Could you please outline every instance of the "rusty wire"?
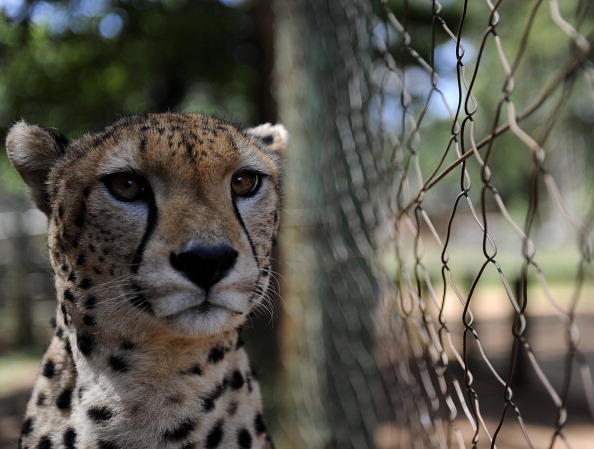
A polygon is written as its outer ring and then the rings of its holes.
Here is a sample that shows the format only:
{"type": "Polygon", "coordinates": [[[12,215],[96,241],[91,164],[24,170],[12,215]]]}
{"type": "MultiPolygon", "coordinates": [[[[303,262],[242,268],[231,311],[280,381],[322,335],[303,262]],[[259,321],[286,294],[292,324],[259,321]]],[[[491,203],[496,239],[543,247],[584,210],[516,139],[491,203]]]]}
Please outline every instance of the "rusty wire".
{"type": "MultiPolygon", "coordinates": [[[[451,116],[450,137],[443,140],[443,156],[424,174],[422,159],[429,149],[423,147],[424,138],[431,131],[421,126],[434,95],[446,103],[433,61],[425,61],[415,49],[415,42],[407,29],[407,2],[399,11],[401,18],[384,0],[382,26],[399,36],[400,61],[393,56],[388,42],[381,49],[386,72],[396,73],[400,83],[402,125],[393,149],[394,179],[398,185],[394,209],[395,249],[400,280],[392,301],[400,301],[396,325],[413,330],[405,334],[393,327],[387,343],[399,347],[389,362],[407,373],[403,390],[411,396],[401,403],[415,413],[419,422],[414,423],[409,410],[407,420],[397,425],[400,436],[409,432],[408,442],[397,447],[497,447],[499,434],[514,420],[519,427],[521,438],[513,447],[536,448],[521,408],[516,402],[514,380],[521,358],[526,357],[530,366],[530,380],[554,405],[554,419],[548,423],[549,447],[571,447],[566,425],[569,419],[567,405],[569,390],[574,383],[580,382],[586,405],[593,411],[591,363],[580,350],[580,330],[575,321],[579,301],[587,301],[581,291],[587,279],[592,279],[591,246],[591,210],[580,216],[571,211],[547,162],[547,142],[557,123],[567,114],[566,104],[572,97],[575,78],[592,79],[591,42],[560,13],[558,1],[549,1],[550,19],[567,38],[567,46],[573,49],[560,67],[546,67],[550,79],[519,113],[513,92],[530,80],[516,77],[516,73],[527,53],[527,43],[534,30],[535,19],[547,5],[542,1],[533,1],[512,60],[497,29],[502,26],[500,12],[513,6],[505,2],[485,2],[483,14],[486,25],[481,34],[466,32],[468,2],[460,3],[459,22],[449,24],[441,15],[443,8],[436,0],[432,5],[432,44],[439,29],[455,44],[458,104],[445,104],[451,116]],[[566,280],[574,288],[570,300],[560,307],[539,264],[534,236],[538,209],[544,195],[548,196],[558,209],[559,214],[576,235],[581,254],[576,263],[575,278],[566,280]],[[500,286],[513,310],[514,318],[507,331],[512,333],[509,366],[497,368],[489,357],[473,309],[481,307],[476,297],[483,284],[483,273],[494,266],[500,278],[500,286]],[[555,315],[565,328],[557,337],[566,340],[562,381],[554,385],[527,335],[528,309],[532,293],[529,289],[532,275],[536,277],[555,315]],[[524,224],[520,225],[512,217],[493,179],[490,160],[496,157],[497,138],[512,133],[520,149],[530,153],[531,166],[525,173],[529,179],[524,224]],[[453,274],[458,269],[450,260],[450,254],[458,250],[451,237],[464,204],[481,233],[483,260],[465,294],[453,274]],[[489,231],[494,214],[503,219],[518,240],[517,248],[523,258],[516,287],[510,285],[512,273],[501,267],[497,239],[489,231]],[[459,175],[459,191],[452,205],[445,232],[439,233],[424,200],[430,189],[437,189],[457,171],[459,175]],[[475,87],[480,78],[488,75],[481,71],[486,54],[497,59],[505,75],[499,97],[493,105],[476,100],[475,87]],[[419,112],[413,110],[405,81],[404,70],[412,65],[422,68],[432,81],[419,112]],[[476,386],[478,375],[499,392],[500,418],[483,414],[484,400],[476,386]],[[441,280],[436,282],[435,273],[427,269],[428,257],[420,252],[427,238],[434,238],[441,251],[441,280]],[[463,325],[461,336],[454,336],[452,318],[445,319],[444,311],[452,297],[460,301],[462,308],[459,318],[463,325]],[[493,111],[490,131],[484,138],[477,130],[477,114],[481,108],[493,111]],[[534,125],[524,128],[520,124],[545,106],[544,127],[536,131],[534,125]],[[464,62],[463,39],[478,46],[476,59],[470,67],[464,62]],[[471,159],[478,164],[479,174],[466,167],[471,159]],[[448,153],[454,151],[455,159],[444,168],[448,153]],[[579,379],[573,377],[574,369],[582,373],[579,379]],[[472,197],[471,192],[478,188],[480,195],[472,197]],[[471,426],[462,431],[463,421],[471,426]],[[411,238],[415,241],[412,246],[405,241],[411,238]]],[[[588,5],[576,2],[577,22],[581,20],[588,5]]],[[[593,86],[585,82],[584,93],[593,86]]],[[[380,92],[389,89],[382,83],[380,92]]]]}
{"type": "Polygon", "coordinates": [[[502,0],[443,1],[337,0],[330,2],[309,1],[286,7],[290,15],[307,18],[299,25],[321,43],[318,49],[308,47],[304,60],[310,58],[323,69],[311,76],[322,85],[321,123],[306,124],[320,131],[308,170],[320,174],[315,185],[319,194],[300,220],[311,226],[318,265],[310,274],[317,273],[317,300],[308,297],[308,308],[317,312],[306,316],[303,327],[320,331],[303,337],[309,342],[304,357],[314,360],[316,389],[299,398],[316,421],[308,424],[307,417],[298,418],[304,448],[496,448],[513,449],[589,447],[594,436],[594,329],[592,230],[594,216],[593,185],[587,167],[593,163],[587,126],[577,127],[574,109],[582,98],[594,112],[594,66],[592,62],[594,10],[587,0],[513,2],[502,0]],[[566,257],[561,278],[548,268],[547,250],[557,232],[565,236],[554,257],[566,257]],[[555,50],[537,46],[543,32],[555,35],[555,50]],[[507,171],[521,173],[512,192],[507,171]],[[571,185],[567,173],[581,174],[581,185],[571,185]]]}

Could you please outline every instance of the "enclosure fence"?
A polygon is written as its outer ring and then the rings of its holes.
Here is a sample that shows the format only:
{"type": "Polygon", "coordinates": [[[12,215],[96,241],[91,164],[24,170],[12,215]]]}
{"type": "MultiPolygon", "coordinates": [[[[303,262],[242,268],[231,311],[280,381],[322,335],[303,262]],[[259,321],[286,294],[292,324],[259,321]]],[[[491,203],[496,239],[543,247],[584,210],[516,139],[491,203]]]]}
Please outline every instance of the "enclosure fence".
{"type": "Polygon", "coordinates": [[[283,244],[285,383],[281,389],[286,406],[280,429],[287,447],[328,448],[585,448],[594,446],[594,289],[592,264],[594,76],[592,50],[594,7],[589,0],[447,1],[284,0],[276,2],[278,89],[281,117],[293,133],[288,157],[286,212],[283,244]]]}

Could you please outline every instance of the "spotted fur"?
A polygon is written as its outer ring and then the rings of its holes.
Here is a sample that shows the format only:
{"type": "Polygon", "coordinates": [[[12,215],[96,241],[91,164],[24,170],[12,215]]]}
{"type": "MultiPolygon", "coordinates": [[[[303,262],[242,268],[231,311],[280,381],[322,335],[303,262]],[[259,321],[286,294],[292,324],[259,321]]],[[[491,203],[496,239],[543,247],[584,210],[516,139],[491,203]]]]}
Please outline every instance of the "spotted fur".
{"type": "Polygon", "coordinates": [[[227,123],[199,114],[149,114],[124,118],[100,131],[71,142],[57,133],[21,122],[12,128],[6,140],[9,157],[29,187],[36,204],[49,218],[48,240],[58,299],[54,336],[44,356],[41,371],[27,409],[19,442],[21,448],[139,449],[144,448],[271,448],[264,420],[260,392],[238,333],[241,325],[262,300],[270,278],[270,251],[278,226],[280,158],[288,139],[282,125],[264,125],[243,131],[227,123]]]}

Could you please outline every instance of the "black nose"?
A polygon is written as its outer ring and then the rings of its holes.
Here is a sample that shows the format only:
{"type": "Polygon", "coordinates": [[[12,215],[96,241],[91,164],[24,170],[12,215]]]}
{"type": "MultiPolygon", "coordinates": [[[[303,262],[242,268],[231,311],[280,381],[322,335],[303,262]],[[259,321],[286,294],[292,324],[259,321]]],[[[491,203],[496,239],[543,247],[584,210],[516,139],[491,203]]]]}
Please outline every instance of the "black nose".
{"type": "Polygon", "coordinates": [[[211,247],[198,245],[190,248],[186,251],[179,253],[172,253],[170,257],[170,264],[177,270],[181,272],[189,279],[197,285],[206,290],[221,280],[234,266],[238,253],[234,248],[226,244],[216,245],[211,247]]]}

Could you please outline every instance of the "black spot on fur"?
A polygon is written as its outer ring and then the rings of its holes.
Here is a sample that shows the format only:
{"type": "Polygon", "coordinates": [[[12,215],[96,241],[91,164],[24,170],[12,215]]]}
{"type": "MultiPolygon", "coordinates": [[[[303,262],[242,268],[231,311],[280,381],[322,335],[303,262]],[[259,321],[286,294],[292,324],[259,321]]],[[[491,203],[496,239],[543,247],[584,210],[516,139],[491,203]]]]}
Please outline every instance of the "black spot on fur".
{"type": "Polygon", "coordinates": [[[76,437],[76,432],[73,428],[69,428],[64,434],[63,441],[64,446],[68,449],[75,449],[76,437]]]}
{"type": "Polygon", "coordinates": [[[65,344],[65,352],[66,350],[67,354],[72,355],[72,350],[71,346],[70,341],[69,339],[66,339],[65,344]]]}
{"type": "Polygon", "coordinates": [[[74,221],[74,224],[79,227],[83,227],[85,222],[86,206],[84,202],[82,202],[81,207],[81,208],[74,221]]]}
{"type": "Polygon", "coordinates": [[[71,282],[75,283],[77,278],[75,272],[72,272],[69,274],[68,281],[71,282]]]}
{"type": "Polygon", "coordinates": [[[126,359],[121,356],[115,355],[111,356],[110,355],[108,362],[111,368],[116,371],[121,372],[125,372],[129,370],[129,365],[126,359]]]}
{"type": "Polygon", "coordinates": [[[107,421],[111,419],[114,415],[113,411],[103,405],[102,407],[92,407],[87,410],[87,415],[90,419],[96,423],[102,423],[107,421]]]}
{"type": "Polygon", "coordinates": [[[96,306],[97,300],[98,299],[94,296],[89,296],[85,301],[85,307],[88,309],[92,309],[96,306]]]}
{"type": "Polygon", "coordinates": [[[57,397],[56,401],[56,405],[59,409],[63,410],[67,410],[71,408],[72,398],[72,389],[66,389],[57,397]]]}
{"type": "Polygon", "coordinates": [[[54,376],[55,372],[55,366],[53,361],[52,360],[48,360],[44,365],[42,371],[42,375],[50,379],[54,376]]]}
{"type": "Polygon", "coordinates": [[[21,435],[27,435],[32,431],[33,427],[33,419],[31,418],[27,418],[23,423],[21,429],[21,435]]]}
{"type": "Polygon", "coordinates": [[[245,380],[243,376],[239,370],[235,370],[230,380],[230,385],[231,389],[236,390],[242,388],[245,383],[245,380]]]}
{"type": "Polygon", "coordinates": [[[56,317],[54,316],[50,319],[49,323],[53,330],[54,329],[55,329],[57,325],[56,317]]]}
{"type": "Polygon", "coordinates": [[[60,307],[62,312],[64,325],[67,327],[69,326],[69,322],[67,309],[65,304],[63,302],[60,307]]]}
{"type": "Polygon", "coordinates": [[[120,345],[121,349],[126,350],[130,350],[135,349],[136,345],[132,342],[128,340],[124,340],[120,345]]]}
{"type": "Polygon", "coordinates": [[[203,373],[202,369],[199,365],[195,365],[191,367],[187,372],[189,374],[201,376],[203,373]]]}
{"type": "Polygon", "coordinates": [[[225,349],[219,346],[214,346],[211,350],[208,357],[209,362],[214,363],[216,363],[220,361],[224,358],[225,354],[225,349]]]}
{"type": "Polygon", "coordinates": [[[85,277],[85,278],[82,279],[78,285],[79,288],[84,289],[88,289],[92,284],[92,282],[90,278],[85,277]]]}
{"type": "Polygon", "coordinates": [[[64,331],[61,327],[58,327],[55,332],[56,337],[60,339],[62,339],[64,331]]]}
{"type": "Polygon", "coordinates": [[[86,260],[86,256],[83,254],[79,254],[76,261],[76,264],[80,266],[85,264],[86,260]]]}
{"type": "Polygon", "coordinates": [[[203,400],[203,408],[205,412],[209,412],[213,410],[215,406],[215,402],[222,394],[225,390],[225,385],[221,384],[214,389],[208,397],[203,400]]]}
{"type": "Polygon", "coordinates": [[[207,436],[206,443],[206,449],[212,449],[218,447],[221,442],[223,435],[222,423],[220,420],[210,431],[207,436]]]}
{"type": "Polygon", "coordinates": [[[237,439],[238,447],[244,449],[250,449],[252,446],[252,437],[248,430],[244,429],[241,429],[238,433],[237,439]]]}
{"type": "Polygon", "coordinates": [[[45,404],[46,399],[46,395],[44,393],[40,393],[38,396],[36,403],[37,406],[44,406],[45,404]]]}
{"type": "Polygon", "coordinates": [[[179,424],[173,429],[166,431],[163,435],[163,439],[170,441],[179,441],[187,437],[195,427],[195,423],[190,419],[186,419],[179,424]]]}
{"type": "Polygon", "coordinates": [[[41,438],[37,447],[37,449],[52,449],[52,442],[50,437],[49,436],[45,436],[41,438]]]}
{"type": "Polygon", "coordinates": [[[95,337],[91,334],[85,333],[81,333],[77,335],[77,345],[80,351],[83,355],[87,356],[91,354],[94,348],[95,341],[95,337]]]}
{"type": "Polygon", "coordinates": [[[85,388],[84,387],[80,387],[78,390],[77,397],[78,395],[79,400],[82,399],[83,395],[85,391],[85,388]]]}
{"type": "Polygon", "coordinates": [[[254,425],[255,430],[257,434],[261,434],[266,433],[267,429],[266,424],[262,415],[263,414],[257,414],[255,418],[254,425]]]}
{"type": "Polygon", "coordinates": [[[94,326],[96,325],[96,321],[95,317],[92,316],[87,314],[83,314],[82,318],[83,324],[84,324],[88,326],[94,326]]]}
{"type": "Polygon", "coordinates": [[[75,302],[75,297],[73,293],[68,289],[67,288],[64,292],[64,299],[69,301],[71,302],[75,302]]]}
{"type": "Polygon", "coordinates": [[[261,136],[260,139],[265,145],[269,145],[273,143],[273,136],[271,135],[267,135],[265,136],[261,136]]]}
{"type": "Polygon", "coordinates": [[[83,191],[83,197],[87,198],[89,196],[90,192],[90,188],[88,187],[86,187],[83,191]]]}

